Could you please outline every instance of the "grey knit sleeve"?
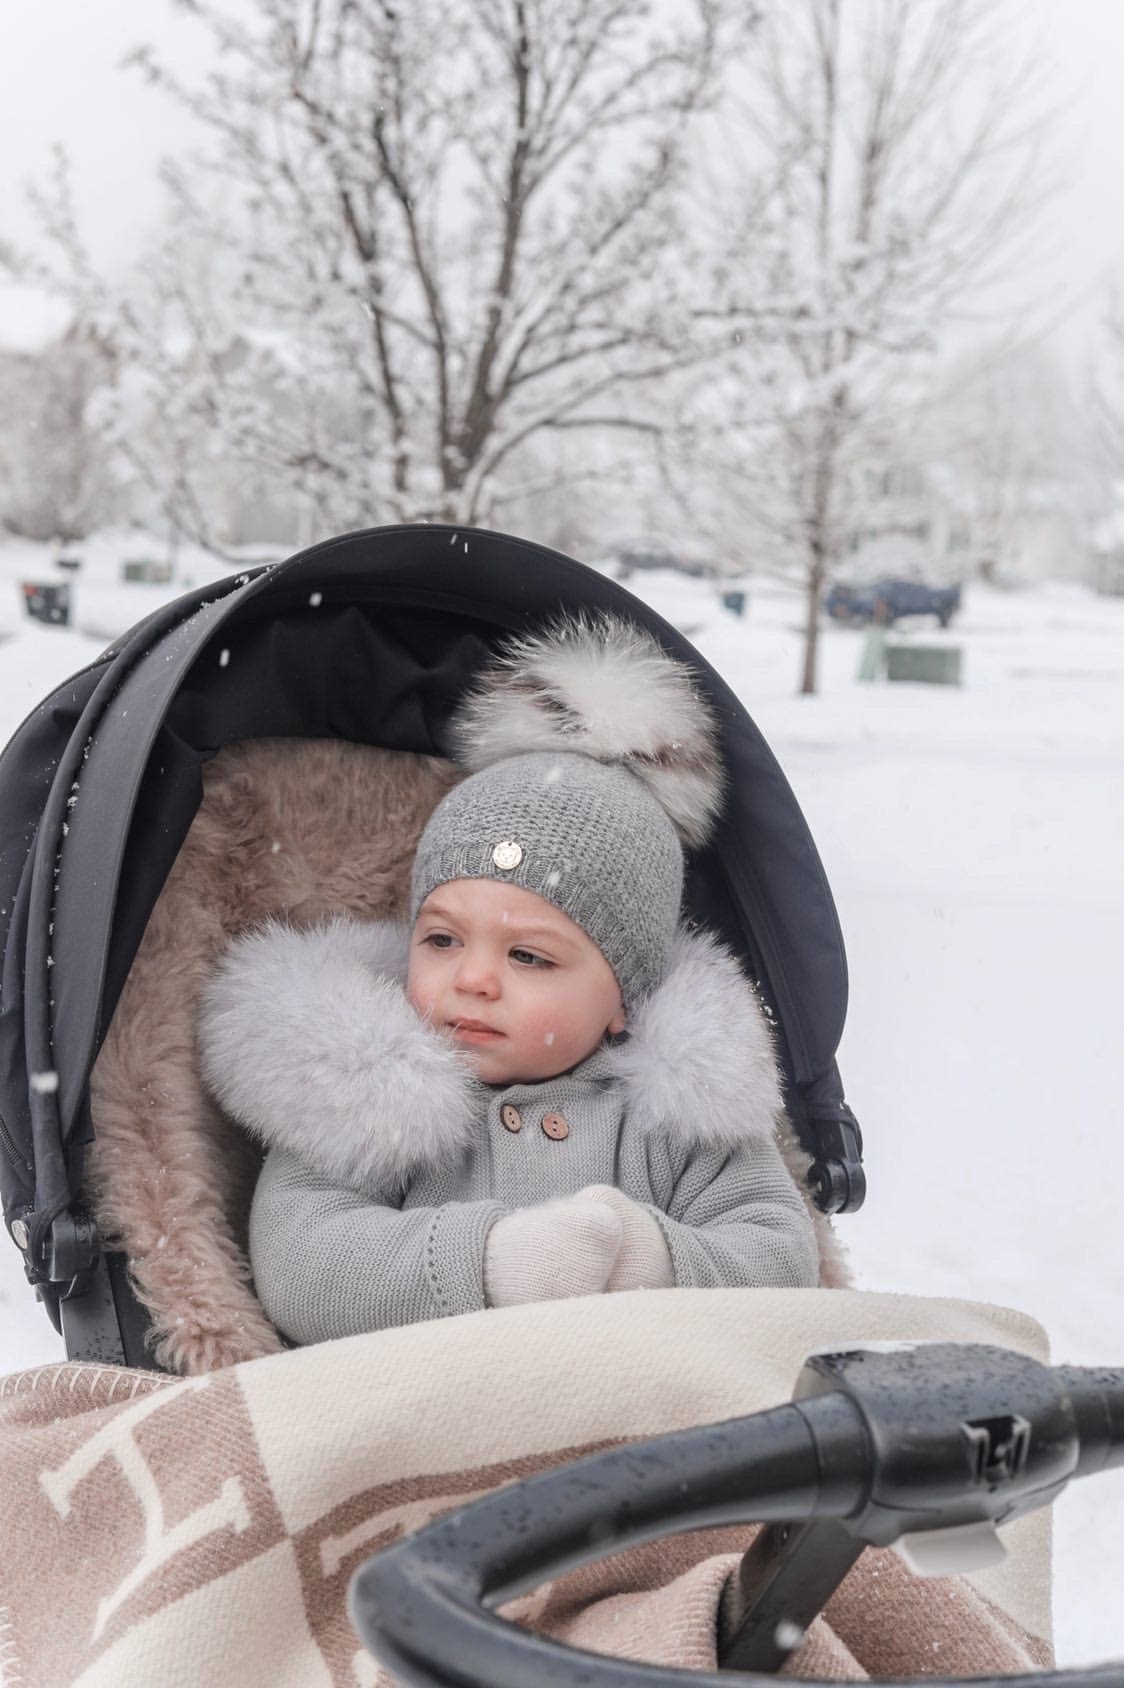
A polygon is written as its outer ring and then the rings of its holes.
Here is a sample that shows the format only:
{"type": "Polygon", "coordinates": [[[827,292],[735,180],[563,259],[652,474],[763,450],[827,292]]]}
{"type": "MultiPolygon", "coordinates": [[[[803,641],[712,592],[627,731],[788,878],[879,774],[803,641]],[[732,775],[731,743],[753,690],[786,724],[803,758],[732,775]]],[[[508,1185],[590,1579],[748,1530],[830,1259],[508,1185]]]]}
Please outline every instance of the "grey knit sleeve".
{"type": "Polygon", "coordinates": [[[250,1261],[257,1293],[270,1320],[294,1343],[305,1344],[484,1308],[482,1262],[486,1233],[505,1210],[502,1204],[486,1201],[400,1208],[388,1199],[379,1201],[313,1171],[287,1150],[275,1149],[268,1154],[254,1193],[250,1219],[250,1261]]]}
{"type": "Polygon", "coordinates": [[[774,1143],[750,1143],[728,1155],[718,1150],[695,1151],[677,1181],[666,1212],[652,1208],[667,1241],[677,1285],[685,1287],[805,1287],[817,1285],[819,1274],[818,1246],[808,1209],[774,1143]]]}

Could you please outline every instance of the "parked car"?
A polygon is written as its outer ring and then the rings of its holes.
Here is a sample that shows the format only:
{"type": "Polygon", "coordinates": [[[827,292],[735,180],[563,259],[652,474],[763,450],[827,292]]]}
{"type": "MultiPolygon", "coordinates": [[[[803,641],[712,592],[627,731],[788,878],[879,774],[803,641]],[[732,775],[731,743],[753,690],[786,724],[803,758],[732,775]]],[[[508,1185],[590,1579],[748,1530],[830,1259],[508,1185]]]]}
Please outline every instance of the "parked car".
{"type": "Polygon", "coordinates": [[[833,584],[824,599],[826,612],[834,620],[846,622],[879,622],[889,627],[900,617],[934,615],[942,627],[947,627],[961,606],[961,585],[935,586],[919,581],[888,578],[861,585],[833,584]]]}

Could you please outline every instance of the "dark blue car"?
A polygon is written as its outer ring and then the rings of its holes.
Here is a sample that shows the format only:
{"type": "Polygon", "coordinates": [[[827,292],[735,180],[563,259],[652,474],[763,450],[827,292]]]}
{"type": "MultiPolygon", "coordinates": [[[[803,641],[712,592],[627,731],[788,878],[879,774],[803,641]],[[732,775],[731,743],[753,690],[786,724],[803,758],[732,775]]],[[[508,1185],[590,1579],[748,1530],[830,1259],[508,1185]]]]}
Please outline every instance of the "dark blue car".
{"type": "Polygon", "coordinates": [[[900,617],[934,615],[942,627],[947,627],[961,605],[961,587],[957,585],[938,587],[917,581],[888,578],[862,585],[833,584],[826,595],[825,608],[830,618],[843,622],[878,622],[889,627],[900,617]]]}

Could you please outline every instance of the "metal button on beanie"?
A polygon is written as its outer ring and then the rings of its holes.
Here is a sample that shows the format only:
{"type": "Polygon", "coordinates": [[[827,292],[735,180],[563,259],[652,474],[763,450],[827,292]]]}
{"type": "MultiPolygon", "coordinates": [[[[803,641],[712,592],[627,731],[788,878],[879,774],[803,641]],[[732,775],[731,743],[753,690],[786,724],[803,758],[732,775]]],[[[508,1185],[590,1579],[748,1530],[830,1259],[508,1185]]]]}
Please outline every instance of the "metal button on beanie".
{"type": "Polygon", "coordinates": [[[461,878],[509,881],[542,896],[566,913],[594,940],[614,970],[626,1008],[650,993],[662,978],[678,920],[684,875],[683,850],[705,843],[722,803],[723,775],[712,717],[685,664],[667,655],[650,634],[617,617],[563,619],[537,636],[512,640],[483,672],[449,724],[454,755],[470,775],[437,807],[419,842],[413,870],[412,918],[436,886],[461,878]]]}
{"type": "Polygon", "coordinates": [[[661,980],[678,920],[683,881],[683,856],[676,832],[666,813],[636,777],[624,769],[574,754],[533,753],[512,757],[466,779],[442,800],[421,837],[413,867],[412,916],[435,888],[452,880],[486,878],[518,885],[545,898],[574,920],[601,950],[617,978],[626,1007],[648,995],[661,980]],[[498,852],[500,843],[518,845],[518,851],[498,852]]]}

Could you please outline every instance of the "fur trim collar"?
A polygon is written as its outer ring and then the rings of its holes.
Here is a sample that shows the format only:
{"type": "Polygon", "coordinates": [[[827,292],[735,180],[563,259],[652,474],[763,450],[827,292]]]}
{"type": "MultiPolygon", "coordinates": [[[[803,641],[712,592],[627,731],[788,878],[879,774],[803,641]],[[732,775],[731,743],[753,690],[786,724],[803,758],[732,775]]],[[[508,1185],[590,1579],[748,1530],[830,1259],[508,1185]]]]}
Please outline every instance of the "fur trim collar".
{"type": "MultiPolygon", "coordinates": [[[[302,932],[275,922],[240,939],[227,952],[204,994],[199,1034],[204,1076],[219,1103],[266,1147],[285,1147],[336,1181],[367,1188],[393,1188],[427,1166],[448,1164],[469,1144],[489,1094],[450,1045],[416,1016],[403,994],[408,932],[403,926],[338,919],[302,932]]],[[[771,1033],[756,996],[733,958],[711,935],[679,929],[665,981],[637,1010],[627,1039],[592,1056],[580,1071],[617,1081],[632,1126],[681,1148],[733,1149],[744,1142],[770,1138],[780,1123],[782,1101],[771,1033]]]]}
{"type": "Polygon", "coordinates": [[[783,1102],[771,1031],[758,998],[732,955],[709,933],[680,927],[673,944],[668,969],[660,986],[635,1012],[628,1039],[607,1053],[624,1093],[624,1104],[631,1118],[648,1134],[665,1137],[677,1145],[732,1150],[740,1144],[770,1138],[782,1122],[783,1102]]]}

